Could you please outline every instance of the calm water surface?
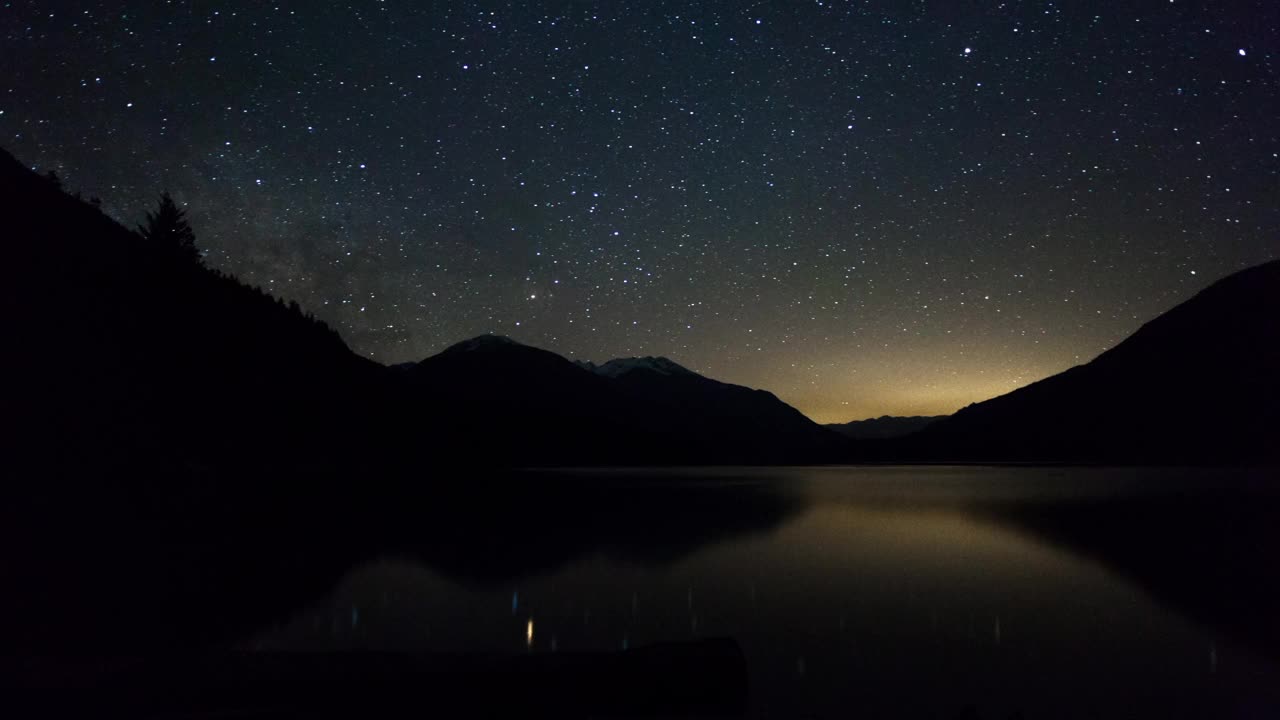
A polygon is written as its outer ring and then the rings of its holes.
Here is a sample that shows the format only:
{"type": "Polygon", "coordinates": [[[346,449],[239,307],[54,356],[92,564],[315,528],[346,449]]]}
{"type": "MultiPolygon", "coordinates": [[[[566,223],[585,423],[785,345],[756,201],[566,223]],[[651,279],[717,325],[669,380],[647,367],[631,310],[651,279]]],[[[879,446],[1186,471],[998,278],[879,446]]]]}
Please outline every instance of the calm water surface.
{"type": "Polygon", "coordinates": [[[916,468],[723,469],[528,473],[508,498],[494,498],[496,522],[481,508],[444,534],[432,534],[352,569],[327,597],[251,642],[260,649],[392,649],[511,653],[613,650],[707,637],[733,637],[743,648],[749,668],[751,714],[761,717],[1280,717],[1280,670],[1274,561],[1278,495],[1266,473],[1171,470],[935,467],[916,468]]]}

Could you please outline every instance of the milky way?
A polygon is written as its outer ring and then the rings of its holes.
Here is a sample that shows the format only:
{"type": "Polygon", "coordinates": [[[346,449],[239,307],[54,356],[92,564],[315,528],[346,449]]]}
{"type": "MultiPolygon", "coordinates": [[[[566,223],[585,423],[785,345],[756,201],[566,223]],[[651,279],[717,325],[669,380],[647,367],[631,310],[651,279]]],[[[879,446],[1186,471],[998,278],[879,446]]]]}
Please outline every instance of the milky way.
{"type": "Polygon", "coordinates": [[[386,2],[39,2],[16,0],[0,6],[0,144],[40,171],[51,169],[131,226],[164,188],[188,208],[208,263],[299,302],[338,329],[354,350],[385,363],[418,359],[463,338],[490,331],[582,359],[661,354],[716,378],[767,388],[822,422],[877,415],[947,412],[1086,361],[1222,275],[1280,254],[1280,2],[1106,2],[466,3],[386,2]]]}

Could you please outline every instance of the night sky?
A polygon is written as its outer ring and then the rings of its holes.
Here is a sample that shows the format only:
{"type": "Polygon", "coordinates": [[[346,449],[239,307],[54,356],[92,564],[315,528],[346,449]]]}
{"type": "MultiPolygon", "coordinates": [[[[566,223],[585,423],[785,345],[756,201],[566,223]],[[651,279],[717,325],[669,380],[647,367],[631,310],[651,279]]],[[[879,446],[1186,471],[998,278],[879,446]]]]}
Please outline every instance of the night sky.
{"type": "Polygon", "coordinates": [[[580,359],[661,354],[715,378],[770,389],[818,421],[952,411],[1088,360],[1215,279],[1280,253],[1280,2],[1224,2],[656,2],[160,1],[0,0],[0,144],[39,171],[55,169],[69,190],[102,197],[105,211],[132,227],[165,188],[187,207],[208,263],[298,302],[337,328],[355,351],[386,363],[414,361],[467,337],[492,331],[580,359]]]}

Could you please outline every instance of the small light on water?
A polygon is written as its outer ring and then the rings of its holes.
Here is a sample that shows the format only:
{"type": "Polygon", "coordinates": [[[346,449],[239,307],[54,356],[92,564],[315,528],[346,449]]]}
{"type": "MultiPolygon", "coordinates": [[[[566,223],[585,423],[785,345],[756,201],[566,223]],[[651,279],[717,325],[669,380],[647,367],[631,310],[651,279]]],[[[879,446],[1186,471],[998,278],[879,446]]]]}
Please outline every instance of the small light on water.
{"type": "Polygon", "coordinates": [[[526,639],[527,647],[531,649],[533,645],[534,631],[534,622],[532,618],[527,621],[526,634],[526,639]]]}

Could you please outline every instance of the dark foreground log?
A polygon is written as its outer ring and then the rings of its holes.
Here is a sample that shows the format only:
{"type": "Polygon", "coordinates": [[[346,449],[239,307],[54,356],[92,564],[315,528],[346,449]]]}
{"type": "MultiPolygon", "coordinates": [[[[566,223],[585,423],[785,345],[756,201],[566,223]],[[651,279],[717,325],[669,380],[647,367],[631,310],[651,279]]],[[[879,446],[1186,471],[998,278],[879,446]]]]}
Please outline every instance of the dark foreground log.
{"type": "Polygon", "coordinates": [[[236,654],[210,658],[170,658],[159,661],[78,662],[73,670],[64,662],[25,661],[5,667],[7,704],[18,703],[24,717],[261,718],[540,717],[738,717],[746,712],[747,674],[744,656],[734,640],[718,639],[601,653],[542,653],[518,656],[369,653],[310,654],[306,653],[236,654]]]}

